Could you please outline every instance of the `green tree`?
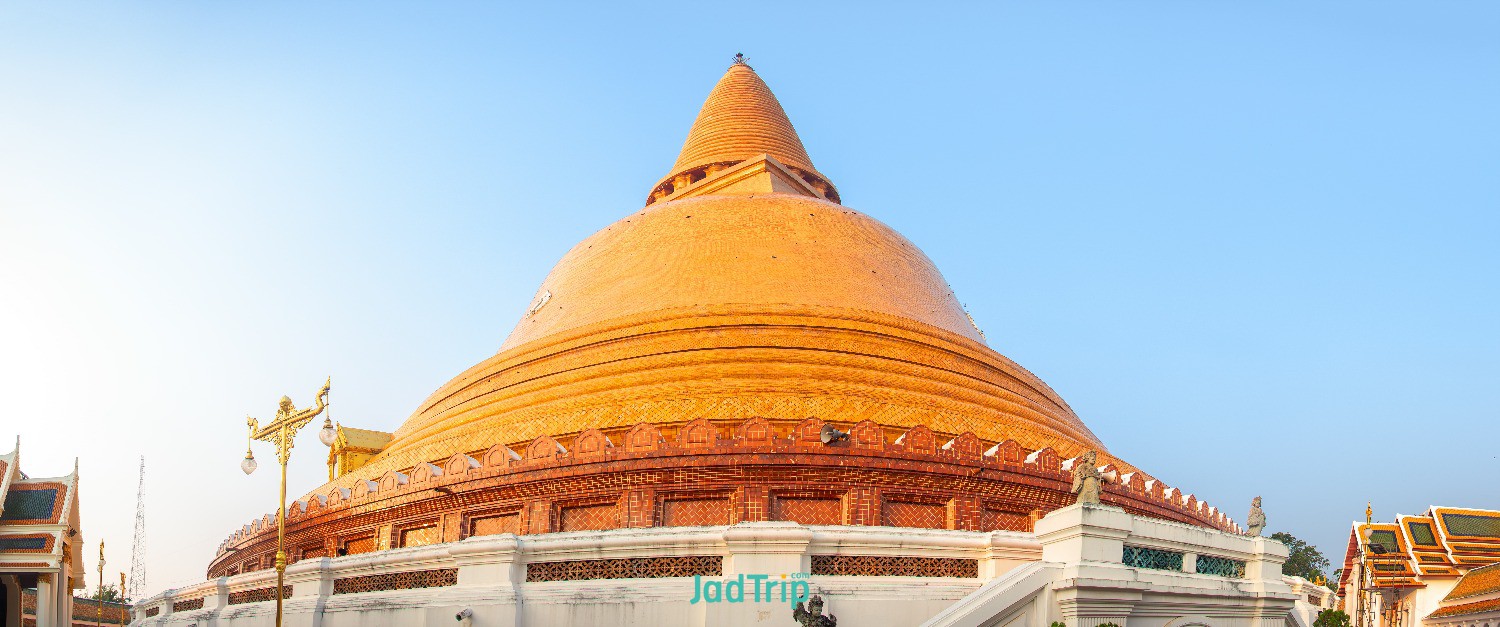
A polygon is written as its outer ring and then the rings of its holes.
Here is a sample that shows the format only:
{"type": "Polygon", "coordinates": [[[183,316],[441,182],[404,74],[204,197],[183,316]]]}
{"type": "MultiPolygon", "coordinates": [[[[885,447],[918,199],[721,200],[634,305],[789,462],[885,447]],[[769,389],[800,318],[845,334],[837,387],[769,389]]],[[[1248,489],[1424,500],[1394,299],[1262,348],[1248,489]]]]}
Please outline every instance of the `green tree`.
{"type": "Polygon", "coordinates": [[[1330,563],[1315,546],[1307,543],[1286,532],[1277,532],[1269,536],[1273,539],[1281,542],[1288,548],[1289,556],[1282,569],[1284,574],[1298,576],[1311,581],[1323,576],[1325,570],[1330,567],[1330,563]]]}
{"type": "Polygon", "coordinates": [[[97,587],[94,592],[87,597],[96,600],[102,600],[103,602],[116,603],[126,602],[115,585],[111,584],[105,584],[101,589],[97,587]]]}
{"type": "Polygon", "coordinates": [[[1350,618],[1346,613],[1340,610],[1332,609],[1323,609],[1317,616],[1312,627],[1350,627],[1350,618]]]}

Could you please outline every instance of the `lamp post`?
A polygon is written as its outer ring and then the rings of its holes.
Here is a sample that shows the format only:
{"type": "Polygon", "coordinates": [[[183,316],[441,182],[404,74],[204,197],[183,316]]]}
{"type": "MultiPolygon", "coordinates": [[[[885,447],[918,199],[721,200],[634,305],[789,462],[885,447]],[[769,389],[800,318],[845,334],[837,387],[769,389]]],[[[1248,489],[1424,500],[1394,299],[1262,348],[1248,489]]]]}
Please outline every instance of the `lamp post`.
{"type": "MultiPolygon", "coordinates": [[[[280,465],[280,497],[277,512],[277,549],[275,557],[276,581],[276,611],[275,626],[281,627],[283,618],[283,587],[287,556],[284,547],[286,500],[286,476],[287,464],[296,433],[326,409],[331,380],[331,376],[316,395],[316,406],[298,410],[288,397],[283,396],[274,419],[262,428],[254,417],[247,418],[250,439],[272,443],[276,448],[278,461],[280,465]]],[[[248,475],[256,469],[257,465],[247,440],[247,453],[241,465],[242,470],[248,475]]],[[[334,431],[330,421],[326,420],[320,434],[320,440],[326,443],[333,441],[328,432],[334,431]]]]}
{"type": "Polygon", "coordinates": [[[119,596],[122,607],[122,611],[120,617],[120,623],[121,627],[125,625],[126,616],[129,614],[127,602],[125,595],[126,583],[126,574],[122,571],[120,574],[120,592],[119,596]]]}
{"type": "Polygon", "coordinates": [[[96,627],[102,627],[103,591],[103,572],[105,564],[104,549],[104,542],[101,538],[99,549],[98,572],[98,587],[96,597],[96,627]]]}

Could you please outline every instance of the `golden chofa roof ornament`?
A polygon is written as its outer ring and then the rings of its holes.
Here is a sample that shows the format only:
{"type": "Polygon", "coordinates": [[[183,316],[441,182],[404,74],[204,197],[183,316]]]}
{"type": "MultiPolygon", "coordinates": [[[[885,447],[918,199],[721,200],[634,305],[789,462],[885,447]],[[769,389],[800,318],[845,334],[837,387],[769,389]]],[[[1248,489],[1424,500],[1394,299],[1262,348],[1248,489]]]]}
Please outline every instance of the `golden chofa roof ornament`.
{"type": "Polygon", "coordinates": [[[742,53],[736,55],[734,61],[709,95],[690,130],[679,156],[670,173],[658,182],[648,197],[646,204],[685,197],[691,188],[694,194],[714,193],[719,194],[786,192],[803,194],[839,203],[838,191],[827,178],[816,170],[789,118],[768,86],[745,61],[742,53]],[[751,177],[737,170],[760,161],[769,162],[770,177],[751,177]],[[736,177],[743,179],[753,179],[758,185],[730,184],[722,179],[736,177]]]}

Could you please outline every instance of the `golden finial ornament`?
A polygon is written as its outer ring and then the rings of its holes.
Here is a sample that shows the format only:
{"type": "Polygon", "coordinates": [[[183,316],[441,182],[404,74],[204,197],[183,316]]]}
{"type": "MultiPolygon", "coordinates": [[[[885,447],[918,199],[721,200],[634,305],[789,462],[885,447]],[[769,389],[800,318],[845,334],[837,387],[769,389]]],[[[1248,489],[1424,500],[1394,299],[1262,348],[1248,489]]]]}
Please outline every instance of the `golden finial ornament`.
{"type": "Polygon", "coordinates": [[[1365,514],[1366,516],[1366,524],[1370,524],[1372,522],[1373,510],[1370,502],[1367,501],[1367,506],[1365,514]]]}

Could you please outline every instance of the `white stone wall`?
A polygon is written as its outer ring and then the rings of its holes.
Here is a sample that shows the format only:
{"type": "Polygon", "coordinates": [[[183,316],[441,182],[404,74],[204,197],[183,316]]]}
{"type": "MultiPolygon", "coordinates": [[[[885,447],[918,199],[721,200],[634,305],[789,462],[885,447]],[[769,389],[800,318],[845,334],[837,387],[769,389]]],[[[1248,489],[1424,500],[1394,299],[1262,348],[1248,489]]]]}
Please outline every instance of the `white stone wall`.
{"type": "MultiPolygon", "coordinates": [[[[453,543],[291,564],[285,577],[294,590],[285,605],[287,626],[371,627],[449,624],[494,627],[587,625],[673,627],[794,625],[789,601],[696,602],[693,577],[526,582],[526,564],[572,560],[709,555],[722,556],[722,575],[705,579],[733,583],[749,576],[809,573],[812,555],[843,555],[975,559],[979,577],[809,576],[808,589],[826,599],[825,610],[845,626],[1046,627],[1058,620],[1070,627],[1093,627],[1108,621],[1126,627],[1284,627],[1296,596],[1279,572],[1287,553],[1279,543],[1127,514],[1115,508],[1074,506],[1053,512],[1038,523],[1037,533],[975,532],[878,527],[813,527],[787,523],[748,523],[724,527],[626,529],[610,531],[476,537],[453,543]],[[1246,577],[1232,578],[1193,573],[1190,558],[1183,573],[1137,569],[1121,564],[1122,546],[1128,543],[1195,555],[1212,555],[1245,561],[1246,577]],[[334,595],[335,579],[430,569],[457,569],[457,586],[334,595]],[[472,615],[461,622],[455,616],[466,608],[472,615]]],[[[265,626],[273,624],[274,601],[227,605],[231,593],[274,586],[275,573],[264,571],[217,579],[158,595],[136,605],[136,625],[265,626]],[[203,609],[171,612],[174,600],[205,598],[203,609]],[[150,607],[161,613],[146,619],[150,607]]]]}

